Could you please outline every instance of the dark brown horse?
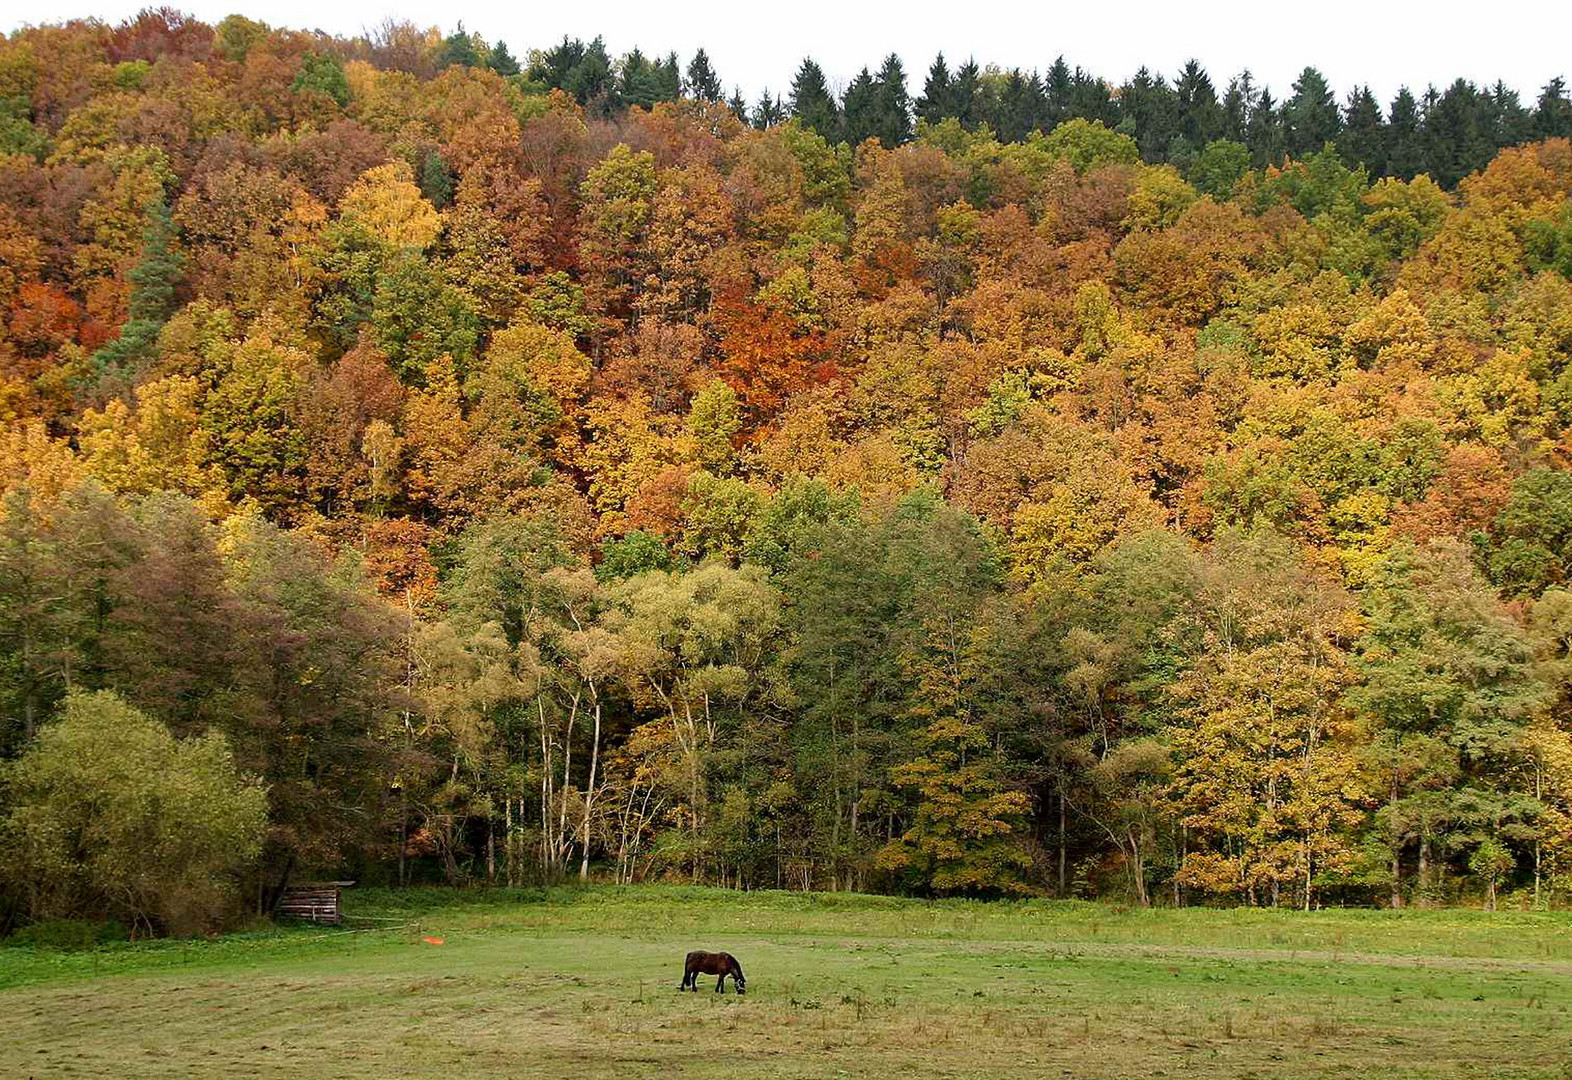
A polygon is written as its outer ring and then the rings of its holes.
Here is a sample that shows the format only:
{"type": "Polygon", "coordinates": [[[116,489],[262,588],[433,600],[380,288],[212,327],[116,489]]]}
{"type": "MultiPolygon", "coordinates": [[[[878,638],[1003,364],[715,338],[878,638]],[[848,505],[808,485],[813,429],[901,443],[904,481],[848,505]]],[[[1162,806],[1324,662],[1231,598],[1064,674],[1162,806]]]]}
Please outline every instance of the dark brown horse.
{"type": "Polygon", "coordinates": [[[740,963],[729,953],[721,952],[691,951],[686,955],[684,976],[679,990],[693,989],[697,993],[697,977],[701,974],[718,975],[716,993],[724,992],[724,980],[728,975],[732,977],[736,994],[745,994],[745,977],[740,963]]]}

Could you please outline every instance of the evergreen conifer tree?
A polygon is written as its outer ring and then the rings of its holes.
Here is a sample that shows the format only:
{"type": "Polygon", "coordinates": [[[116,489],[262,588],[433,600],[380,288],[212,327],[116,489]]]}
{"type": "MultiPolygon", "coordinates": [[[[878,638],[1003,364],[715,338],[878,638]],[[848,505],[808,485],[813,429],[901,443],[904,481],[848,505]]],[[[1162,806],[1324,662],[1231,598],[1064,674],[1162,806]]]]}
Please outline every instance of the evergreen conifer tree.
{"type": "Polygon", "coordinates": [[[974,59],[969,59],[957,71],[953,80],[951,98],[953,114],[967,128],[975,127],[983,118],[980,111],[982,101],[980,68],[974,59]]]}
{"type": "Polygon", "coordinates": [[[1558,77],[1551,79],[1542,89],[1534,115],[1534,135],[1539,138],[1572,137],[1572,102],[1568,99],[1564,78],[1558,77]]]}
{"type": "Polygon", "coordinates": [[[750,119],[751,125],[760,130],[766,130],[788,119],[788,113],[778,95],[772,96],[767,87],[762,93],[758,102],[754,107],[750,119]]]}
{"type": "Polygon", "coordinates": [[[874,134],[877,107],[876,92],[872,76],[865,66],[847,88],[842,103],[842,129],[845,140],[855,146],[874,134]]]}
{"type": "Polygon", "coordinates": [[[1074,85],[1072,72],[1061,54],[1050,67],[1045,81],[1046,113],[1041,125],[1049,131],[1073,115],[1074,103],[1073,99],[1074,85]]]}
{"type": "Polygon", "coordinates": [[[1288,156],[1295,159],[1303,159],[1322,149],[1326,143],[1335,141],[1340,131],[1341,121],[1333,93],[1322,74],[1314,67],[1306,67],[1293,85],[1293,94],[1283,105],[1284,134],[1288,156]]]}
{"type": "Polygon", "coordinates": [[[131,284],[128,318],[118,338],[102,347],[94,356],[94,363],[101,374],[128,372],[152,359],[158,334],[174,309],[175,289],[184,269],[185,259],[175,246],[176,233],[167,204],[161,196],[148,208],[143,237],[142,258],[126,275],[131,284]]]}
{"type": "Polygon", "coordinates": [[[1250,118],[1246,136],[1246,144],[1250,147],[1253,167],[1260,168],[1283,163],[1286,152],[1283,122],[1281,113],[1267,88],[1263,88],[1250,112],[1250,118]]]}
{"type": "Polygon", "coordinates": [[[1386,135],[1379,105],[1367,85],[1350,92],[1345,112],[1345,121],[1337,145],[1342,158],[1353,169],[1362,165],[1373,175],[1383,175],[1386,167],[1386,135]]]}
{"type": "Polygon", "coordinates": [[[937,55],[929,71],[922,94],[916,102],[917,117],[931,124],[935,124],[952,114],[952,79],[942,52],[937,55]]]}
{"type": "Polygon", "coordinates": [[[878,138],[885,147],[892,148],[903,144],[912,137],[912,108],[903,65],[898,56],[892,53],[885,59],[874,80],[874,122],[872,134],[878,138]]]}
{"type": "Polygon", "coordinates": [[[1387,174],[1408,181],[1426,170],[1425,154],[1421,123],[1422,119],[1419,102],[1407,87],[1402,87],[1390,106],[1385,132],[1385,169],[1387,174]]]}
{"type": "Polygon", "coordinates": [[[791,112],[804,126],[832,143],[841,141],[841,117],[835,99],[831,96],[823,71],[814,60],[806,58],[793,82],[791,94],[791,112]]]}
{"type": "Polygon", "coordinates": [[[706,51],[701,47],[696,51],[687,68],[687,92],[692,99],[705,101],[721,101],[724,95],[720,82],[710,63],[706,51]]]}
{"type": "Polygon", "coordinates": [[[487,67],[504,77],[510,77],[519,74],[520,67],[516,59],[509,50],[505,42],[499,40],[491,49],[487,61],[487,67]]]}

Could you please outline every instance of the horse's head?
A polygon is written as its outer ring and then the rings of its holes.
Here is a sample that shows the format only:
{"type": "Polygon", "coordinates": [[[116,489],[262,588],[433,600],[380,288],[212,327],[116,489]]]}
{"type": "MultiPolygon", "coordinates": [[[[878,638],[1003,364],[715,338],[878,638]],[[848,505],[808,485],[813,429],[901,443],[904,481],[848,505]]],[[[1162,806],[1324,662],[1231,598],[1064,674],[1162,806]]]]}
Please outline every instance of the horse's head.
{"type": "Polygon", "coordinates": [[[733,975],[733,980],[736,993],[740,995],[745,993],[745,988],[746,980],[739,968],[733,975]]]}

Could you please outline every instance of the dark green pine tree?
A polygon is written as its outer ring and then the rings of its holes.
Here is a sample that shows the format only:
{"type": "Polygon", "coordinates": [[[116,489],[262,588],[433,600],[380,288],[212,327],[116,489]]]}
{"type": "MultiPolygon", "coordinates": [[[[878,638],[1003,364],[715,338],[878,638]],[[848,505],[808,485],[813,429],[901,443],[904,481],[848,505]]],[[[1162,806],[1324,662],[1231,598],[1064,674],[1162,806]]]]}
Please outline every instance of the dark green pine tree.
{"type": "Polygon", "coordinates": [[[934,60],[927,77],[922,94],[916,102],[916,115],[929,124],[935,124],[946,117],[953,115],[953,82],[942,52],[934,60]]]}
{"type": "Polygon", "coordinates": [[[1333,93],[1322,74],[1314,67],[1306,67],[1293,85],[1293,94],[1282,106],[1287,153],[1293,159],[1303,159],[1321,150],[1326,143],[1336,141],[1341,125],[1339,113],[1333,93]]]}
{"type": "Polygon", "coordinates": [[[1497,148],[1520,145],[1535,139],[1534,114],[1524,107],[1517,92],[1498,80],[1488,91],[1497,148]]]}
{"type": "Polygon", "coordinates": [[[1143,66],[1121,89],[1119,97],[1120,123],[1130,130],[1136,140],[1142,160],[1150,164],[1165,161],[1170,147],[1178,131],[1177,101],[1171,88],[1160,74],[1154,74],[1143,66]]]}
{"type": "Polygon", "coordinates": [[[635,47],[621,59],[619,84],[619,96],[631,107],[650,108],[662,97],[662,78],[658,63],[649,59],[639,48],[635,47]]]}
{"type": "Polygon", "coordinates": [[[1440,184],[1442,171],[1450,171],[1450,148],[1440,144],[1438,118],[1441,93],[1431,84],[1420,99],[1419,115],[1420,119],[1420,140],[1423,166],[1421,170],[1440,184]]]}
{"type": "Polygon", "coordinates": [[[723,92],[720,82],[710,63],[706,51],[701,47],[695,53],[688,66],[686,87],[688,95],[691,99],[712,102],[723,100],[723,92]]]}
{"type": "Polygon", "coordinates": [[[549,89],[561,89],[570,91],[568,83],[573,72],[583,61],[587,51],[581,40],[564,37],[561,43],[549,49],[534,53],[528,72],[531,81],[542,83],[549,89]]]}
{"type": "Polygon", "coordinates": [[[439,67],[444,68],[454,66],[479,67],[480,59],[471,36],[466,32],[461,20],[454,32],[443,41],[438,60],[439,67]]]}
{"type": "Polygon", "coordinates": [[[892,52],[884,61],[874,80],[875,98],[875,120],[873,133],[886,148],[893,148],[909,141],[912,135],[912,105],[906,83],[904,68],[898,56],[892,52]]]}
{"type": "Polygon", "coordinates": [[[1086,71],[1078,66],[1073,73],[1070,116],[1100,122],[1111,128],[1119,124],[1122,118],[1121,110],[1113,97],[1110,86],[1105,80],[1086,71]]]}
{"type": "Polygon", "coordinates": [[[1179,133],[1191,146],[1198,148],[1227,135],[1225,118],[1214,87],[1207,73],[1194,58],[1184,65],[1174,85],[1179,133]]]}
{"type": "Polygon", "coordinates": [[[660,101],[676,101],[682,96],[682,77],[679,59],[676,52],[672,51],[657,65],[660,83],[660,101]]]}
{"type": "Polygon", "coordinates": [[[778,95],[773,96],[766,87],[751,114],[751,123],[756,129],[765,130],[784,122],[789,118],[789,114],[778,95]]]}
{"type": "Polygon", "coordinates": [[[739,85],[734,87],[734,92],[727,104],[729,109],[738,120],[744,124],[748,123],[749,118],[748,107],[739,85]]]}
{"type": "Polygon", "coordinates": [[[160,197],[148,208],[144,230],[141,260],[126,275],[131,284],[128,318],[118,338],[102,347],[94,356],[94,363],[101,376],[113,374],[128,376],[133,382],[138,368],[152,360],[158,335],[174,308],[175,289],[184,270],[185,258],[175,247],[176,233],[166,202],[160,197]]]}
{"type": "Polygon", "coordinates": [[[597,36],[582,52],[581,58],[568,72],[562,87],[580,103],[599,115],[606,116],[620,110],[621,104],[612,70],[612,63],[602,38],[597,36]]]}
{"type": "Polygon", "coordinates": [[[1042,122],[1044,129],[1049,131],[1074,115],[1074,78],[1064,57],[1060,55],[1049,68],[1045,82],[1046,114],[1042,122]]]}
{"type": "Polygon", "coordinates": [[[1364,86],[1351,91],[1346,108],[1344,124],[1337,143],[1339,152],[1346,164],[1353,168],[1363,165],[1373,177],[1386,174],[1386,133],[1379,105],[1368,87],[1364,86]]]}
{"type": "Polygon", "coordinates": [[[1551,79],[1542,90],[1534,114],[1534,131],[1537,138],[1572,137],[1572,102],[1568,98],[1564,78],[1557,77],[1551,79]]]}
{"type": "Polygon", "coordinates": [[[1021,142],[1046,123],[1048,110],[1046,96],[1042,82],[1036,72],[1027,75],[1013,68],[1007,75],[994,108],[991,123],[1001,139],[1007,142],[1021,142]]]}
{"type": "Polygon", "coordinates": [[[865,66],[847,88],[842,101],[842,129],[845,140],[855,146],[873,135],[877,117],[876,91],[871,73],[865,66]]]}
{"type": "Polygon", "coordinates": [[[794,80],[791,92],[791,112],[804,126],[832,143],[841,142],[841,120],[836,101],[829,91],[823,71],[811,58],[806,58],[794,80]]]}
{"type": "Polygon", "coordinates": [[[957,70],[952,86],[952,114],[968,129],[973,128],[984,119],[979,108],[983,103],[982,85],[980,68],[973,58],[969,60],[957,70]]]}
{"type": "Polygon", "coordinates": [[[427,200],[438,210],[444,209],[451,203],[453,194],[453,177],[444,160],[436,148],[427,150],[418,173],[420,189],[427,200]]]}
{"type": "Polygon", "coordinates": [[[1005,76],[1003,84],[990,112],[985,119],[1000,140],[1009,143],[1021,141],[1029,128],[1025,113],[1027,106],[1026,78],[1019,69],[1011,69],[1005,76]]]}
{"type": "Polygon", "coordinates": [[[520,67],[516,59],[509,50],[505,42],[499,40],[491,49],[488,56],[487,65],[491,70],[504,77],[511,77],[520,74],[520,67]]]}
{"type": "Polygon", "coordinates": [[[1026,92],[1026,114],[1028,135],[1035,131],[1050,131],[1054,125],[1051,122],[1046,84],[1034,69],[1027,79],[1026,92]]]}
{"type": "Polygon", "coordinates": [[[1429,154],[1426,168],[1437,183],[1449,188],[1466,176],[1488,165],[1496,150],[1487,100],[1472,83],[1459,78],[1425,111],[1424,126],[1429,154]]]}
{"type": "Polygon", "coordinates": [[[1241,144],[1246,144],[1251,112],[1256,99],[1256,91],[1251,73],[1247,69],[1232,79],[1222,101],[1224,139],[1241,144]]]}
{"type": "Polygon", "coordinates": [[[1282,164],[1286,155],[1286,142],[1282,114],[1267,88],[1263,88],[1250,111],[1250,116],[1245,144],[1250,148],[1253,167],[1258,169],[1282,164]]]}
{"type": "Polygon", "coordinates": [[[1407,87],[1402,87],[1390,106],[1385,131],[1385,173],[1408,182],[1425,171],[1427,166],[1420,103],[1407,87]]]}

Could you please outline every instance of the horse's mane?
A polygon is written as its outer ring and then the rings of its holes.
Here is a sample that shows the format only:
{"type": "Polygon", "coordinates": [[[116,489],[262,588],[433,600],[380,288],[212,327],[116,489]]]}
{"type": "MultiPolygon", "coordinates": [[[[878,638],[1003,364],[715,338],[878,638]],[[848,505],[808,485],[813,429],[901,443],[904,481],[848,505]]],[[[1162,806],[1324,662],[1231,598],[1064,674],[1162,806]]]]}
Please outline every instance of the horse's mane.
{"type": "Polygon", "coordinates": [[[740,961],[737,960],[735,956],[731,956],[732,965],[737,976],[741,976],[745,978],[740,961]]]}

